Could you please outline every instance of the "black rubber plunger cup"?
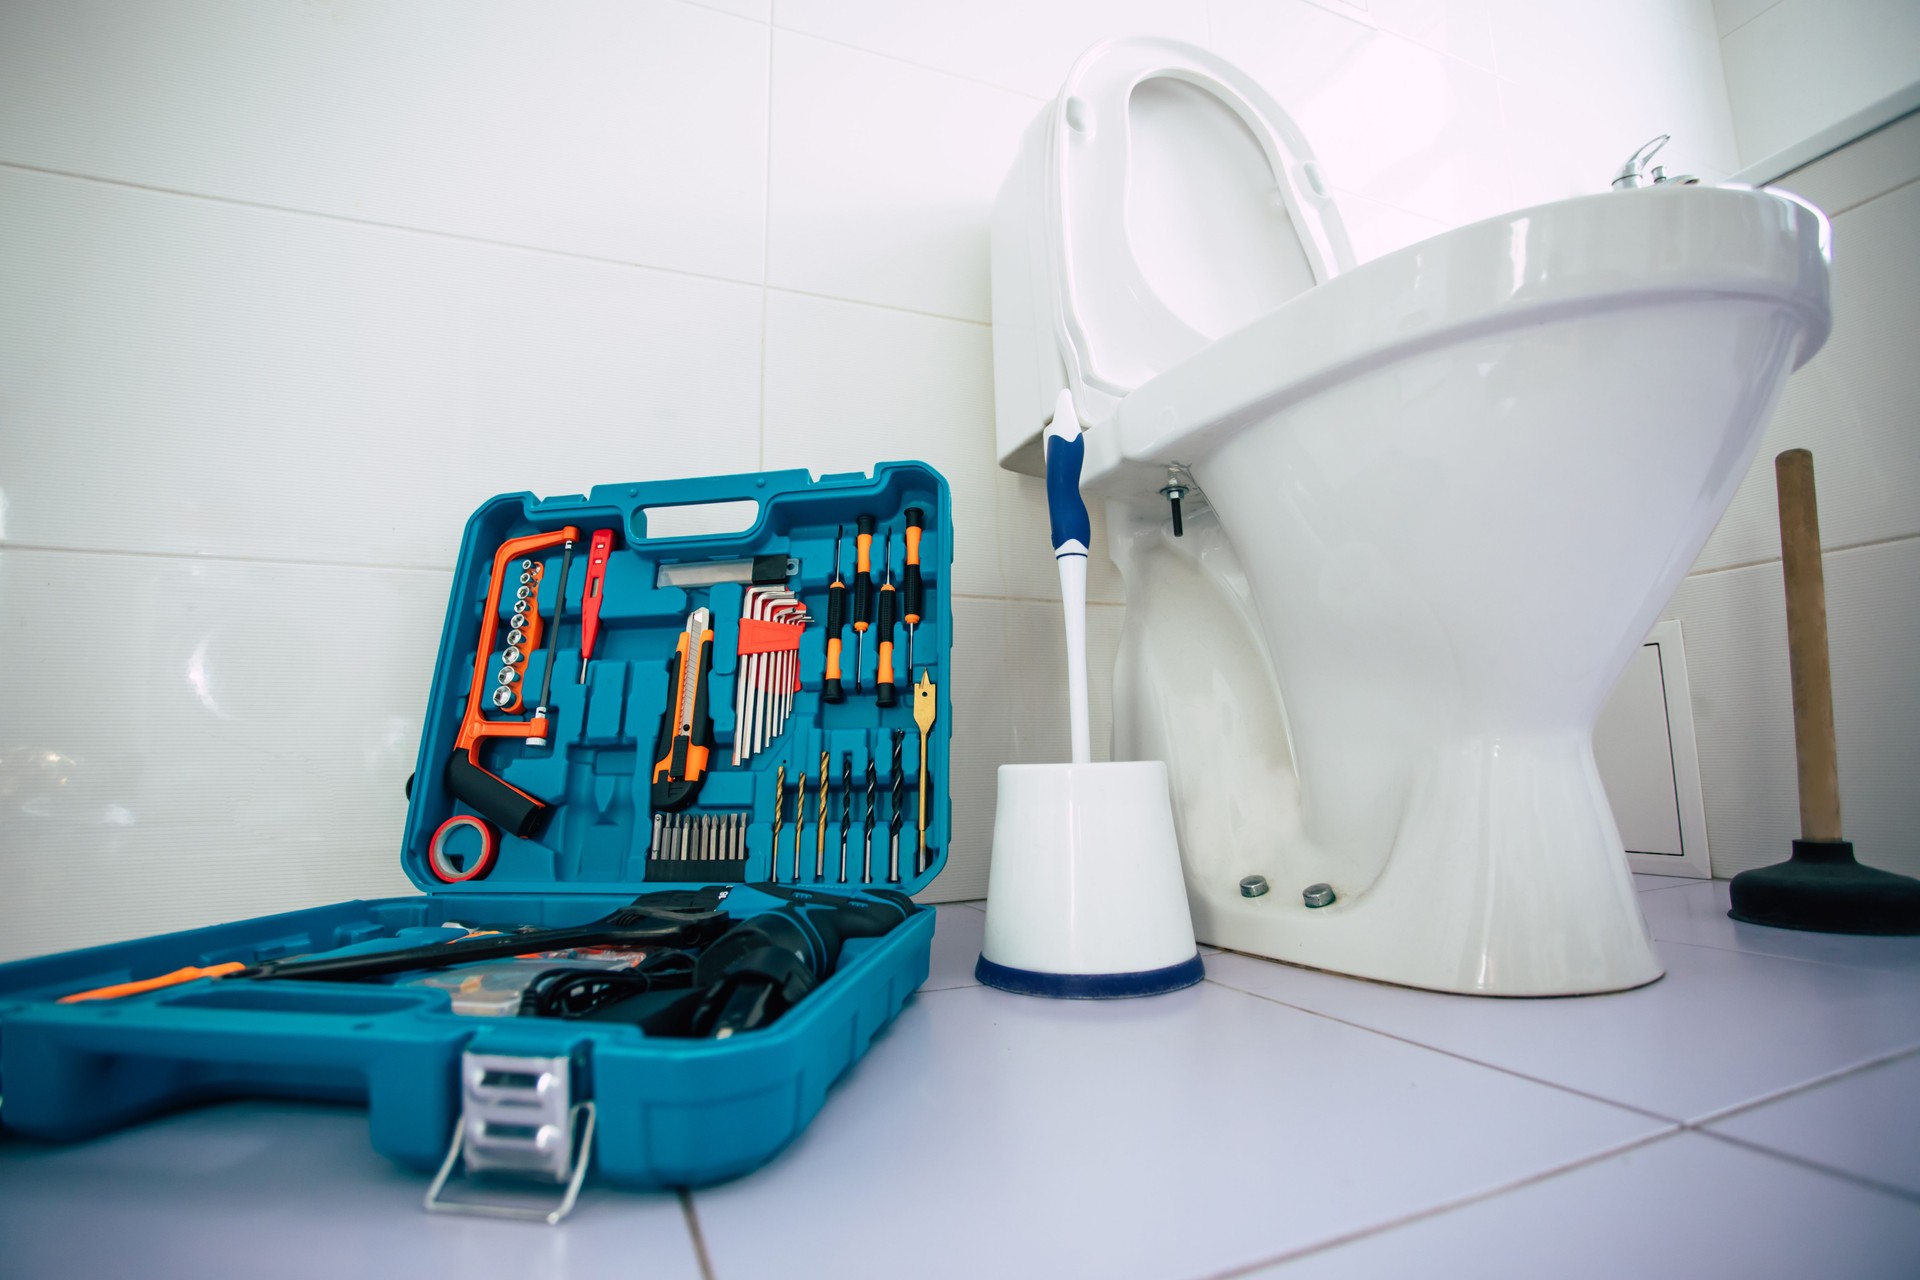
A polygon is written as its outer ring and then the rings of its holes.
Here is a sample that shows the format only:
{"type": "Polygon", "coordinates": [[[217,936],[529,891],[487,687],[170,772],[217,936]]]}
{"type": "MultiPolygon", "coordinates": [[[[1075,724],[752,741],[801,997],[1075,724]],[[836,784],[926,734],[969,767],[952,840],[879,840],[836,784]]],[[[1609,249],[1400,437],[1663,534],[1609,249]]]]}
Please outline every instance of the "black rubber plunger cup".
{"type": "Polygon", "coordinates": [[[1802,832],[1787,862],[1739,873],[1730,883],[1731,917],[1738,921],[1796,930],[1873,935],[1920,935],[1920,880],[1860,865],[1842,831],[1821,552],[1811,453],[1797,448],[1778,455],[1776,465],[1802,832]]]}

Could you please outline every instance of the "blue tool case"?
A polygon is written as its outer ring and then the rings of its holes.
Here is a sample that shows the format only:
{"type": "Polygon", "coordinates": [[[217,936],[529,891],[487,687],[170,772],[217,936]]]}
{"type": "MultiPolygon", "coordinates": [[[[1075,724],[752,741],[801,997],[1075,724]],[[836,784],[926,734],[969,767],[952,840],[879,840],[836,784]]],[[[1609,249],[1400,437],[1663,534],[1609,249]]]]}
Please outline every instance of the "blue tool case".
{"type": "Polygon", "coordinates": [[[927,974],[934,913],[883,891],[919,892],[944,866],[948,835],[951,510],[945,479],[923,463],[899,462],[815,481],[803,470],[595,487],[586,497],[497,496],[471,516],[461,543],[399,854],[420,896],[347,902],[0,965],[0,1126],[39,1140],[80,1140],[173,1108],[226,1098],[268,1096],[365,1102],[375,1148],[406,1165],[438,1171],[429,1204],[467,1209],[454,1192],[497,1178],[566,1187],[564,1204],[525,1210],[474,1200],[475,1210],[558,1219],[587,1173],[633,1187],[705,1184],[756,1168],[792,1139],[927,974]],[[771,913],[825,910],[885,899],[898,924],[847,940],[821,981],[775,1018],[732,1034],[652,1033],[653,1023],[546,1016],[533,975],[577,965],[619,971],[656,947],[595,946],[347,981],[272,976],[272,967],[428,945],[479,946],[515,931],[583,926],[669,892],[719,930],[771,913]],[[63,1003],[62,997],[160,979],[152,988],[63,1003]],[[845,600],[840,635],[828,628],[834,595],[845,600]],[[179,973],[256,965],[247,973],[179,973]]]}

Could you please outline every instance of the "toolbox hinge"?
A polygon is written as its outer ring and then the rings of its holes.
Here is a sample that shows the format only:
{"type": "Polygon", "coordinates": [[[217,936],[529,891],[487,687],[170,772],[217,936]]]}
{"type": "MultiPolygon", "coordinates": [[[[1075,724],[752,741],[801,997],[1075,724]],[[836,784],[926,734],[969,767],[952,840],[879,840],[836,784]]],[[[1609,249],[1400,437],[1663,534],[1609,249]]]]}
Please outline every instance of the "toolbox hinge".
{"type": "Polygon", "coordinates": [[[589,1165],[594,1127],[594,1103],[572,1100],[574,1065],[569,1058],[489,1054],[468,1051],[461,1059],[461,1112],[456,1121],[447,1155],[424,1200],[429,1211],[538,1220],[555,1225],[572,1211],[589,1165]],[[559,1203],[549,1208],[509,1200],[445,1197],[444,1190],[464,1158],[465,1171],[476,1181],[488,1178],[564,1185],[559,1203]]]}

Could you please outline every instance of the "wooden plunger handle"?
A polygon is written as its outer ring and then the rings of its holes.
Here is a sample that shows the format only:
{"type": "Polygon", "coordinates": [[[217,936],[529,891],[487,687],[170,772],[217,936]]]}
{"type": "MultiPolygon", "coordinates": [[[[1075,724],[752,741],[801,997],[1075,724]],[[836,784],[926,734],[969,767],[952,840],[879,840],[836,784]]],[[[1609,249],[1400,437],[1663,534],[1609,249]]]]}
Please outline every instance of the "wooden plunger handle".
{"type": "Polygon", "coordinates": [[[1775,457],[1802,833],[1802,840],[1839,841],[1842,834],[1823,571],[1812,454],[1806,449],[1792,449],[1775,457]]]}

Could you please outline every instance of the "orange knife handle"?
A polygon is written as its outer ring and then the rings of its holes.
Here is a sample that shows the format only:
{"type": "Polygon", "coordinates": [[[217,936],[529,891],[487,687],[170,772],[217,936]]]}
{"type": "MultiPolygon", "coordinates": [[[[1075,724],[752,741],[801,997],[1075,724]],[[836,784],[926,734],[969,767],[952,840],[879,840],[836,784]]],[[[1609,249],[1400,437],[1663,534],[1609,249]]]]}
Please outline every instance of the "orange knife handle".
{"type": "Polygon", "coordinates": [[[239,971],[246,967],[242,962],[227,962],[207,967],[185,967],[167,974],[148,979],[104,986],[61,997],[57,1002],[62,1004],[124,997],[207,978],[214,978],[239,971]]]}

